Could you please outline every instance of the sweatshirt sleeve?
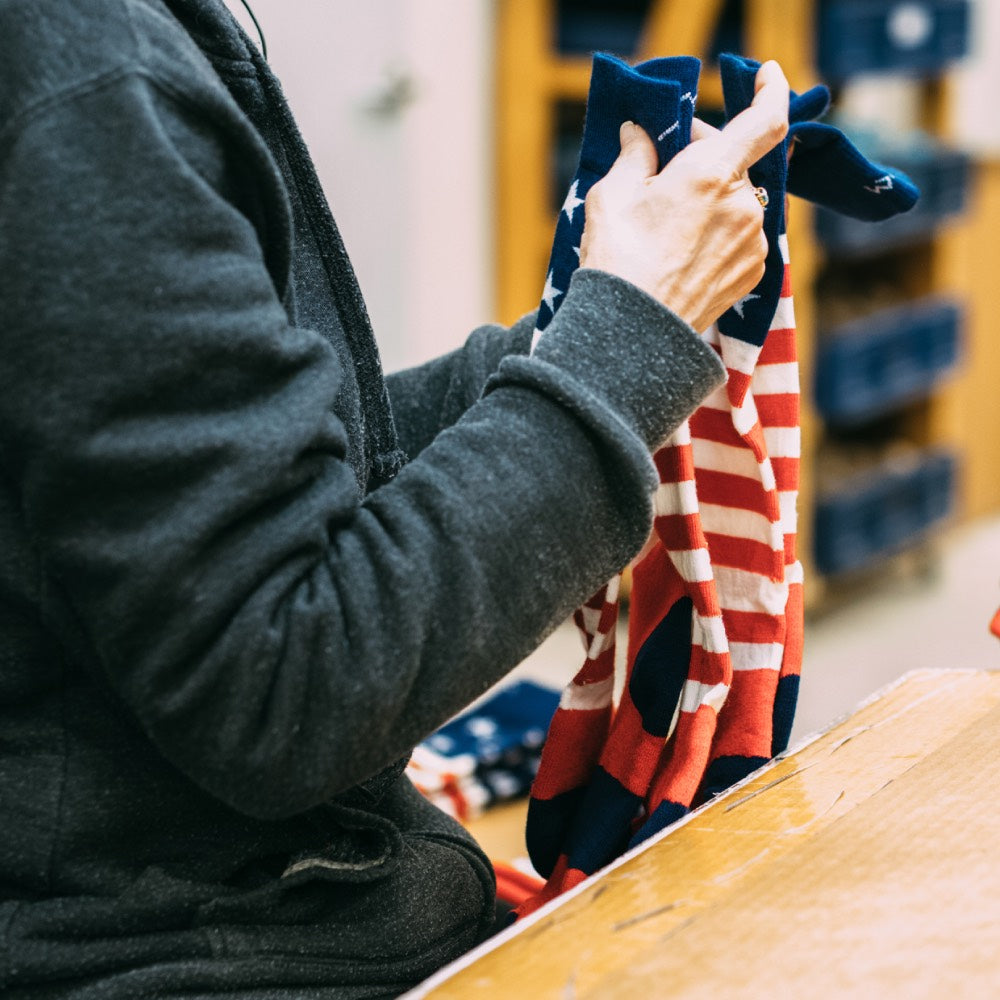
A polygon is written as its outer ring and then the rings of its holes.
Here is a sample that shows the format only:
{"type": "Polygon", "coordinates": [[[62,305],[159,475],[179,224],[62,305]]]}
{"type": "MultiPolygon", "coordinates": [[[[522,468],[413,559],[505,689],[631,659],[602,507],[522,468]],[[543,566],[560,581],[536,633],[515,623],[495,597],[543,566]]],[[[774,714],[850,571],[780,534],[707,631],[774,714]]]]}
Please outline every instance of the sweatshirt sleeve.
{"type": "Polygon", "coordinates": [[[507,355],[482,392],[390,482],[361,498],[347,455],[346,431],[333,413],[342,371],[331,345],[316,332],[290,326],[278,296],[259,204],[278,198],[265,179],[249,204],[235,204],[233,173],[254,165],[253,132],[203,113],[141,75],[122,73],[44,107],[6,138],[0,164],[0,297],[5,358],[0,370],[0,450],[53,601],[70,610],[100,671],[163,754],[204,789],[249,815],[280,818],[308,808],[376,773],[498,679],[641,547],[649,528],[655,476],[649,453],[724,377],[715,353],[658,303],[622,281],[595,271],[580,271],[534,355],[507,355]]]}
{"type": "Polygon", "coordinates": [[[485,325],[474,330],[460,348],[425,363],[390,374],[387,381],[400,447],[411,460],[442,430],[452,425],[479,397],[489,377],[496,372],[501,360],[509,354],[527,354],[535,325],[535,312],[523,317],[509,328],[496,324],[485,325]]]}

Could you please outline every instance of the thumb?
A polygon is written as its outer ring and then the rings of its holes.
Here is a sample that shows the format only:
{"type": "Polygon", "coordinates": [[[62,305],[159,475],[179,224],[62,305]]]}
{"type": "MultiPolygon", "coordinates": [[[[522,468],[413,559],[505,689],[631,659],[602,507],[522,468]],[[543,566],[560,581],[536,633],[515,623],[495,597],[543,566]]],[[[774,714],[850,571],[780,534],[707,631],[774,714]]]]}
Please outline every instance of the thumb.
{"type": "Polygon", "coordinates": [[[658,161],[656,151],[652,141],[643,128],[630,121],[625,121],[620,128],[620,136],[621,152],[609,172],[609,177],[613,174],[617,176],[630,175],[638,181],[654,176],[658,171],[658,161]]]}

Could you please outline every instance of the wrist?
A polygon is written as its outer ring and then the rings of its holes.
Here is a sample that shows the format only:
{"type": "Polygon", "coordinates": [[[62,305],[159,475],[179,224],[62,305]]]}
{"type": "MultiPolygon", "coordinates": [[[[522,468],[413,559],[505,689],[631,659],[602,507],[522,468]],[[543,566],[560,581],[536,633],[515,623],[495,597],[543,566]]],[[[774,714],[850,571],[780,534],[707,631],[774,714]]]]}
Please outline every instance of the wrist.
{"type": "Polygon", "coordinates": [[[534,357],[554,364],[578,378],[592,390],[653,449],[725,379],[725,370],[715,351],[688,324],[660,301],[659,297],[622,275],[588,266],[575,272],[562,308],[535,348],[534,357]]]}

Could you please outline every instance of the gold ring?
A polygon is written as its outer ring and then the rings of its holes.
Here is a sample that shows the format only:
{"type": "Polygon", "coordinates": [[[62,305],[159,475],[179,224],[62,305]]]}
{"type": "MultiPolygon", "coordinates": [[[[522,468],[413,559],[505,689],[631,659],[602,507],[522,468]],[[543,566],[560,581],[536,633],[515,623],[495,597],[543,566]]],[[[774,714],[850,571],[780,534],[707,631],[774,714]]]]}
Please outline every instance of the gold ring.
{"type": "Polygon", "coordinates": [[[769,197],[765,188],[760,186],[753,187],[753,192],[760,205],[765,209],[769,203],[769,197]]]}

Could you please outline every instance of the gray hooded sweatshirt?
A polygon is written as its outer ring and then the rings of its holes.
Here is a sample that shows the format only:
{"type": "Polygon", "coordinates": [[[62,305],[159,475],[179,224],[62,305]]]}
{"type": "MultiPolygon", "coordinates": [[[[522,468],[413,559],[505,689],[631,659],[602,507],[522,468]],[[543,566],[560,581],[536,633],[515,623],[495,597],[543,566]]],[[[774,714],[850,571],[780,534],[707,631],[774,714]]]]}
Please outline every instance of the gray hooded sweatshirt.
{"type": "Polygon", "coordinates": [[[464,831],[418,797],[401,771],[409,749],[502,676],[641,547],[651,524],[652,449],[724,378],[717,356],[686,325],[635,287],[597,270],[577,273],[555,320],[530,356],[531,321],[477,329],[459,351],[385,380],[349,261],[276,81],[219,0],[0,0],[0,862],[0,992],[12,998],[157,997],[323,998],[394,996],[484,936],[494,913],[492,869],[464,831]]]}

